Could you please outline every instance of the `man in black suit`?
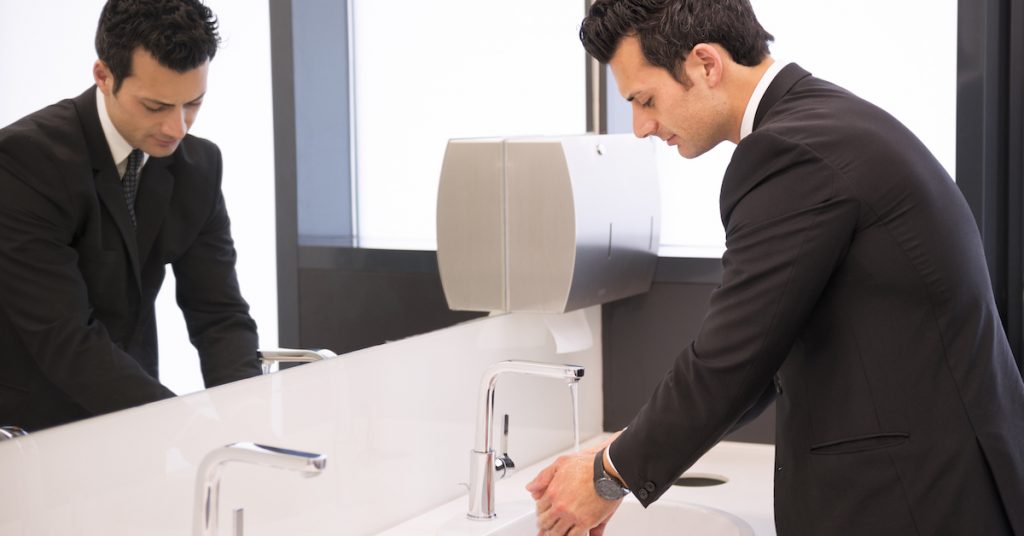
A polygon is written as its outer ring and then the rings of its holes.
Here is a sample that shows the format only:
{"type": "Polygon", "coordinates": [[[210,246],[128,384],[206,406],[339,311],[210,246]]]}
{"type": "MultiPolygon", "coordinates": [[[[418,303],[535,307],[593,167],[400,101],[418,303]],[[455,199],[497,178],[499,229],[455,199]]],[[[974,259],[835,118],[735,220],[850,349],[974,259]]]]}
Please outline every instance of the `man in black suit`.
{"type": "Polygon", "coordinates": [[[543,534],[600,535],[626,487],[645,507],[664,493],[676,478],[735,426],[776,398],[778,407],[775,484],[775,522],[781,535],[1024,534],[1024,388],[998,317],[976,224],[955,183],[918,139],[889,114],[834,85],[815,78],[795,64],[777,65],[767,52],[772,37],[759,25],[747,0],[597,0],[583,24],[580,35],[589,54],[610,65],[621,93],[632,103],[636,135],[661,137],[684,157],[696,157],[725,140],[738,144],[721,185],[721,214],[726,233],[723,278],[696,339],[685,349],[630,425],[598,451],[561,458],[527,486],[537,501],[538,525],[543,534]]]}
{"type": "Polygon", "coordinates": [[[177,300],[183,312],[191,340],[198,350],[207,387],[259,374],[256,327],[239,292],[229,222],[221,190],[222,155],[213,143],[187,134],[205,95],[208,66],[219,44],[216,17],[198,0],[109,0],[101,13],[96,38],[95,87],[30,115],[0,130],[0,423],[34,430],[175,396],[158,381],[157,339],[154,303],[169,263],[175,272],[177,300]]]}

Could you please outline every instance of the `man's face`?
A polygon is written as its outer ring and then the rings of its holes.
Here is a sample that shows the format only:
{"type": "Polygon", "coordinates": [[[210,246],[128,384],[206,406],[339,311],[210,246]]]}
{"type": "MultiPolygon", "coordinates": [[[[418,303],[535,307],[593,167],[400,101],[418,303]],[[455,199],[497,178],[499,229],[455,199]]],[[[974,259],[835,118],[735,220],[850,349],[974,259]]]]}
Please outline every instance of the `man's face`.
{"type": "Polygon", "coordinates": [[[188,131],[195,119],[206,91],[209,61],[183,74],[162,66],[145,48],[139,47],[133,53],[131,75],[125,78],[116,94],[113,90],[115,79],[102,61],[97,61],[94,72],[97,84],[104,95],[107,110],[114,126],[130,145],[156,157],[168,156],[173,153],[188,131]]]}
{"type": "Polygon", "coordinates": [[[705,153],[725,139],[722,131],[724,103],[722,96],[713,92],[702,73],[703,67],[693,53],[689,55],[683,66],[693,83],[688,88],[673,78],[665,69],[651,65],[643,56],[639,40],[633,36],[626,36],[622,41],[609,63],[620,92],[632,105],[634,134],[641,138],[653,135],[676,147],[679,154],[686,158],[693,158],[705,153]]]}

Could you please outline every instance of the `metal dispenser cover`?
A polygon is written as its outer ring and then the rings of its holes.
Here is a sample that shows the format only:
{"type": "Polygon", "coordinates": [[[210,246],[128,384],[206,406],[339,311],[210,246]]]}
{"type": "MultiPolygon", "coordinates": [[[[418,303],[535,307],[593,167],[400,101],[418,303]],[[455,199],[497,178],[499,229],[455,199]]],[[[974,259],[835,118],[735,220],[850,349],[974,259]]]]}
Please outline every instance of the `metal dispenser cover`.
{"type": "Polygon", "coordinates": [[[648,291],[657,258],[661,214],[653,143],[624,134],[526,138],[457,139],[449,141],[442,166],[437,209],[438,266],[448,304],[453,310],[562,313],[648,291]]]}

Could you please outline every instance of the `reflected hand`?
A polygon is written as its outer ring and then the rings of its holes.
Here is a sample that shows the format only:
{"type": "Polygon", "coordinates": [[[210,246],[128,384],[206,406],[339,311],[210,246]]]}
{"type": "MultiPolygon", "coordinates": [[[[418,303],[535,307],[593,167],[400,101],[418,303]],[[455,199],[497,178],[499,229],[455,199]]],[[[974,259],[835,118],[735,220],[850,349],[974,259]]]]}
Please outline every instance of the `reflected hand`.
{"type": "Polygon", "coordinates": [[[609,519],[622,501],[610,501],[597,496],[593,483],[594,449],[583,452],[560,457],[550,466],[542,471],[527,487],[536,502],[537,517],[539,536],[601,536],[609,519]]]}

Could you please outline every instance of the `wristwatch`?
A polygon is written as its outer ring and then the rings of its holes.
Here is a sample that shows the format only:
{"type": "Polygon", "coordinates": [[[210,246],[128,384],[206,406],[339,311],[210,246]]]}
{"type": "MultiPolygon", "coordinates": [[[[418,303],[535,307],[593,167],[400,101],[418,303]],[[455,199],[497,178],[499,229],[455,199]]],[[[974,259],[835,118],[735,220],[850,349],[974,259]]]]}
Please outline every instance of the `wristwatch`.
{"type": "Polygon", "coordinates": [[[605,470],[603,461],[605,449],[601,449],[595,456],[594,469],[594,484],[597,495],[603,499],[612,501],[621,499],[630,492],[623,486],[622,482],[611,475],[605,470]]]}

